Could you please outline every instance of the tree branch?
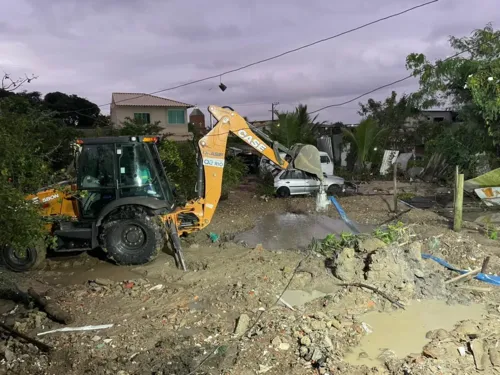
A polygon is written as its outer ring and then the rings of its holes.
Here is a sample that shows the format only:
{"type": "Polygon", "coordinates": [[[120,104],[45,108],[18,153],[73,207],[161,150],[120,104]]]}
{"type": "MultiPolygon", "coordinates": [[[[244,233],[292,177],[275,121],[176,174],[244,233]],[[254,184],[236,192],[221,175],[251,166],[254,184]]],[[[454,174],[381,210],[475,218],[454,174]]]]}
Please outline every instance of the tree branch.
{"type": "Polygon", "coordinates": [[[38,78],[39,77],[32,74],[30,78],[25,74],[24,78],[21,77],[16,80],[12,80],[12,79],[8,73],[4,73],[4,75],[2,78],[1,88],[2,90],[11,92],[14,91],[19,88],[24,84],[27,83],[31,83],[31,81],[38,78]]]}

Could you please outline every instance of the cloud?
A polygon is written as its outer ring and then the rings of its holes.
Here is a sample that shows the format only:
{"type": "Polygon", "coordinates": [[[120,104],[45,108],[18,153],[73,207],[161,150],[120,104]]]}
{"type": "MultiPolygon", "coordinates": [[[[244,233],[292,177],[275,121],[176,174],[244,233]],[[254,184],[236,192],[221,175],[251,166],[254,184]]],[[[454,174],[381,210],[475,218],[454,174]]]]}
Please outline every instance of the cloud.
{"type": "MultiPolygon", "coordinates": [[[[15,76],[33,73],[40,77],[25,88],[43,92],[60,91],[83,96],[98,104],[109,103],[112,91],[149,92],[221,73],[343,31],[422,3],[417,0],[378,0],[327,1],[277,0],[271,2],[262,0],[213,0],[209,3],[203,0],[178,1],[134,0],[53,0],[49,3],[36,0],[20,0],[9,5],[8,16],[0,20],[0,68],[15,76]]],[[[500,16],[496,10],[498,0],[481,0],[481,12],[474,11],[472,2],[464,0],[442,0],[437,3],[295,53],[221,77],[228,88],[224,93],[217,88],[220,78],[162,93],[165,97],[200,105],[203,110],[208,104],[231,105],[251,119],[269,119],[271,102],[279,101],[281,110],[291,109],[299,103],[305,103],[312,109],[344,101],[406,75],[405,58],[410,52],[424,52],[432,58],[445,57],[451,53],[447,41],[449,35],[463,36],[491,21],[498,27],[500,16]]],[[[320,120],[358,122],[356,101],[341,108],[333,108],[320,113],[320,120]]],[[[392,89],[409,93],[418,86],[413,79],[391,88],[384,89],[365,98],[383,99],[392,89]]],[[[103,106],[103,112],[109,111],[109,107],[103,106]]]]}

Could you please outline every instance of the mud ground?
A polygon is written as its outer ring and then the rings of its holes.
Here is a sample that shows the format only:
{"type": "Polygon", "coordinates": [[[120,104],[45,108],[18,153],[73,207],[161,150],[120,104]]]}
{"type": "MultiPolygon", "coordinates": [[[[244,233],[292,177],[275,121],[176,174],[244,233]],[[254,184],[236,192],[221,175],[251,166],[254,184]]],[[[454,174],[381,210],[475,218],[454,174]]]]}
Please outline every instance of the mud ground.
{"type": "MultiPolygon", "coordinates": [[[[0,320],[11,326],[56,348],[50,353],[43,353],[33,346],[0,331],[0,374],[174,374],[178,375],[323,374],[500,374],[499,346],[500,338],[500,288],[474,280],[445,284],[445,280],[457,275],[430,261],[420,260],[419,253],[432,253],[463,269],[476,268],[490,254],[489,271],[497,274],[500,266],[498,241],[490,240],[470,224],[459,234],[450,230],[448,220],[432,212],[401,206],[397,219],[391,212],[390,186],[363,186],[365,195],[341,197],[340,202],[350,218],[360,223],[376,226],[399,220],[411,228],[408,240],[387,246],[366,243],[359,249],[345,249],[338,253],[333,265],[323,256],[303,250],[270,250],[258,245],[250,249],[232,241],[236,234],[254,227],[259,218],[267,214],[314,214],[314,198],[278,199],[263,197],[248,189],[230,194],[229,199],[221,202],[213,222],[206,230],[182,239],[189,273],[178,270],[169,254],[163,254],[153,263],[138,267],[117,267],[92,254],[59,257],[48,260],[44,270],[17,275],[0,268],[0,291],[16,289],[22,292],[33,286],[74,317],[71,327],[112,324],[112,328],[82,332],[58,332],[36,337],[41,332],[64,327],[35,307],[0,299],[0,320]],[[363,288],[335,285],[343,282],[366,282],[395,298],[407,307],[404,312],[379,294],[363,288]],[[423,326],[397,336],[407,326],[423,326]],[[214,244],[208,235],[215,232],[221,238],[214,244]],[[434,313],[424,319],[420,311],[428,310],[434,313]],[[385,342],[383,337],[398,336],[398,340],[385,342]],[[461,314],[445,306],[461,306],[461,314]],[[285,289],[282,299],[289,307],[277,299],[285,289]],[[370,316],[379,312],[382,318],[370,316]]],[[[406,187],[417,194],[428,195],[435,187],[423,184],[406,187]]],[[[336,211],[331,206],[326,216],[338,219],[336,211]]]]}

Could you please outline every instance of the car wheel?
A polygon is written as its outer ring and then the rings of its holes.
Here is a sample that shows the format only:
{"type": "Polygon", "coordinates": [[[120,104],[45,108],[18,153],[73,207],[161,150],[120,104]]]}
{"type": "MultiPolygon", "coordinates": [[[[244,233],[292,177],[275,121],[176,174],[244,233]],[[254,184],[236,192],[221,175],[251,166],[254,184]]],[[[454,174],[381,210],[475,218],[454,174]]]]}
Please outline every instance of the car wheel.
{"type": "Polygon", "coordinates": [[[136,265],[148,263],[156,258],[164,246],[165,240],[165,232],[161,223],[159,217],[147,215],[141,208],[129,211],[134,213],[133,217],[122,217],[114,215],[104,223],[101,238],[102,247],[109,259],[120,265],[136,265]]]}
{"type": "Polygon", "coordinates": [[[15,272],[24,272],[40,268],[46,257],[46,252],[47,248],[44,241],[40,241],[36,246],[28,248],[23,251],[16,251],[13,247],[7,246],[0,250],[1,263],[5,265],[9,269],[15,272]]]}
{"type": "Polygon", "coordinates": [[[343,189],[342,188],[340,185],[330,185],[327,189],[327,194],[330,195],[337,195],[341,193],[343,189]]]}
{"type": "Polygon", "coordinates": [[[280,187],[277,191],[277,196],[281,198],[286,198],[290,196],[290,192],[289,188],[285,187],[280,187]]]}

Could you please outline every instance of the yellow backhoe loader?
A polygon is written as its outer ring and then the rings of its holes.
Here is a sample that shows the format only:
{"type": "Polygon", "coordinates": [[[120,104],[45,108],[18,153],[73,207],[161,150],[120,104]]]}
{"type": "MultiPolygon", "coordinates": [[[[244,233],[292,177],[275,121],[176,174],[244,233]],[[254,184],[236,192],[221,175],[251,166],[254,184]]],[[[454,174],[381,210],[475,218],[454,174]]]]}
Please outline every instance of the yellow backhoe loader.
{"type": "MultiPolygon", "coordinates": [[[[58,252],[74,252],[102,248],[109,258],[117,264],[128,265],[144,264],[154,259],[164,246],[166,241],[170,239],[178,266],[186,270],[179,235],[200,230],[210,224],[220,199],[227,141],[229,134],[234,134],[277,165],[284,169],[291,167],[302,170],[323,180],[318,149],[311,145],[296,145],[290,149],[285,148],[267,137],[264,133],[248,124],[245,119],[229,107],[210,106],[208,110],[218,122],[198,143],[198,172],[196,189],[198,197],[181,206],[176,205],[172,188],[161,161],[157,147],[160,138],[156,136],[127,136],[77,139],[77,151],[75,156],[76,182],[65,182],[66,192],[61,186],[42,189],[26,199],[42,206],[42,215],[47,219],[47,230],[54,240],[53,251],[58,252]],[[290,157],[283,161],[278,151],[284,151],[290,157]],[[86,191],[86,197],[77,197],[78,192],[86,191]]],[[[43,243],[36,247],[19,251],[8,246],[1,248],[2,262],[14,271],[24,271],[38,267],[45,260],[46,248],[43,243]]],[[[322,190],[318,196],[318,206],[327,206],[326,193],[322,190]]]]}

